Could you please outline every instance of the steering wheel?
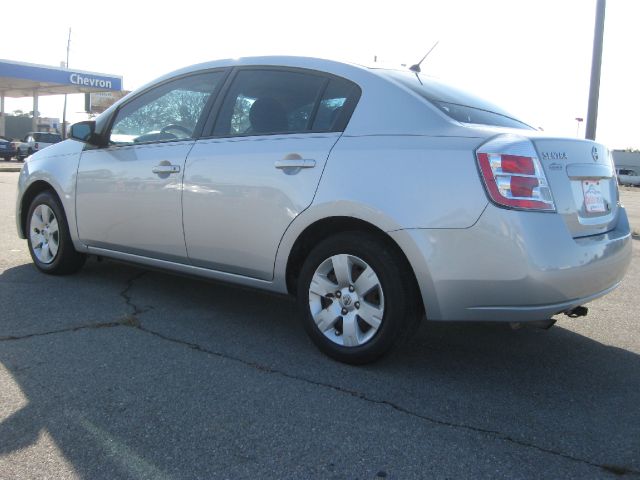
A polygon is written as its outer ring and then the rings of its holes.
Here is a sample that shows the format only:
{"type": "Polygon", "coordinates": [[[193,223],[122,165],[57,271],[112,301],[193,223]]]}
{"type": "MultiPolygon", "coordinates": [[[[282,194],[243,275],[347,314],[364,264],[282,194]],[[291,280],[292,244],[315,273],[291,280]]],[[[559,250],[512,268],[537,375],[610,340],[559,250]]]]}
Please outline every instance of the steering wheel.
{"type": "Polygon", "coordinates": [[[177,124],[170,124],[165,126],[161,129],[161,133],[166,134],[173,134],[169,131],[172,130],[177,131],[182,133],[188,137],[192,136],[192,131],[187,128],[177,124]]]}

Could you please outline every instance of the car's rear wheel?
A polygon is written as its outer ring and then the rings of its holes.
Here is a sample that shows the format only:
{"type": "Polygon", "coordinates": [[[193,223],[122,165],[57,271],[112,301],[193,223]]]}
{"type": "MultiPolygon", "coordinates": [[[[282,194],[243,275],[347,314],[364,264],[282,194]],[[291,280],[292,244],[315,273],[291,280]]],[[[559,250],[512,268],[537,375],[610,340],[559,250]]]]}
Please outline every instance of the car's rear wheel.
{"type": "Polygon", "coordinates": [[[386,353],[397,344],[404,331],[411,330],[416,323],[418,312],[415,282],[399,253],[384,242],[374,236],[358,232],[347,232],[328,238],[311,251],[304,263],[299,277],[298,292],[298,304],[302,314],[305,328],[313,341],[320,350],[334,359],[350,364],[362,364],[374,361],[386,353]]]}
{"type": "Polygon", "coordinates": [[[58,199],[52,192],[46,191],[37,195],[31,203],[27,216],[27,235],[29,251],[36,267],[44,273],[60,275],[74,273],[83,266],[86,256],[78,252],[74,249],[65,215],[58,199]]]}

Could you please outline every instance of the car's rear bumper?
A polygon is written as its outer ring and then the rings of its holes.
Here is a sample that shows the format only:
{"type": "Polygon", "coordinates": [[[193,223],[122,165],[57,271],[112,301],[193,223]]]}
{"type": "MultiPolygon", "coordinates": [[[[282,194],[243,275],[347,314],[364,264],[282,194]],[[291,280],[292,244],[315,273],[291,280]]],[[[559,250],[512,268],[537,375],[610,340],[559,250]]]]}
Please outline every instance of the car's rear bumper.
{"type": "Polygon", "coordinates": [[[575,239],[571,237],[561,216],[553,213],[522,212],[502,209],[489,205],[476,224],[468,229],[417,229],[397,231],[390,233],[405,252],[414,268],[422,294],[428,319],[437,320],[490,321],[520,322],[542,320],[592,300],[613,290],[623,278],[631,259],[631,234],[625,210],[620,207],[616,229],[605,234],[575,239]]]}

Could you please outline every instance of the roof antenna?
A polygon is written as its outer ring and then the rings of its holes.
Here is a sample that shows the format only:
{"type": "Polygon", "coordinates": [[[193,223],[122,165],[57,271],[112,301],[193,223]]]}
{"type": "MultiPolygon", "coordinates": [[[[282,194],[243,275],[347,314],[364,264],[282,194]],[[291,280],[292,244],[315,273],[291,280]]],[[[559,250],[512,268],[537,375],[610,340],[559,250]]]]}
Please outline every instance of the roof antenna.
{"type": "Polygon", "coordinates": [[[420,66],[429,55],[435,48],[438,44],[439,40],[435,42],[435,43],[431,48],[417,64],[412,65],[409,69],[410,71],[417,73],[415,74],[421,73],[421,68],[420,66]]]}

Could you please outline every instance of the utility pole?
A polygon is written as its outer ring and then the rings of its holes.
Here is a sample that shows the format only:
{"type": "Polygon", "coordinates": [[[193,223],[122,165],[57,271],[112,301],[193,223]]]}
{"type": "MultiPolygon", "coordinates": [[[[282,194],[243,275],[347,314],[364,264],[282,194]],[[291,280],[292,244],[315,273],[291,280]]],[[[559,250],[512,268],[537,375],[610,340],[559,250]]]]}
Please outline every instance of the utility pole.
{"type": "MultiPolygon", "coordinates": [[[[62,130],[61,134],[63,139],[67,138],[66,137],[66,121],[67,99],[67,95],[65,92],[64,99],[63,115],[62,124],[62,130]]],[[[69,67],[69,54],[70,48],[71,28],[69,28],[66,55],[66,59],[65,68],[68,69],[69,67]]]]}
{"type": "Polygon", "coordinates": [[[592,61],[589,98],[585,138],[595,140],[597,123],[599,95],[603,44],[603,40],[605,16],[606,0],[597,0],[592,61]]]}

